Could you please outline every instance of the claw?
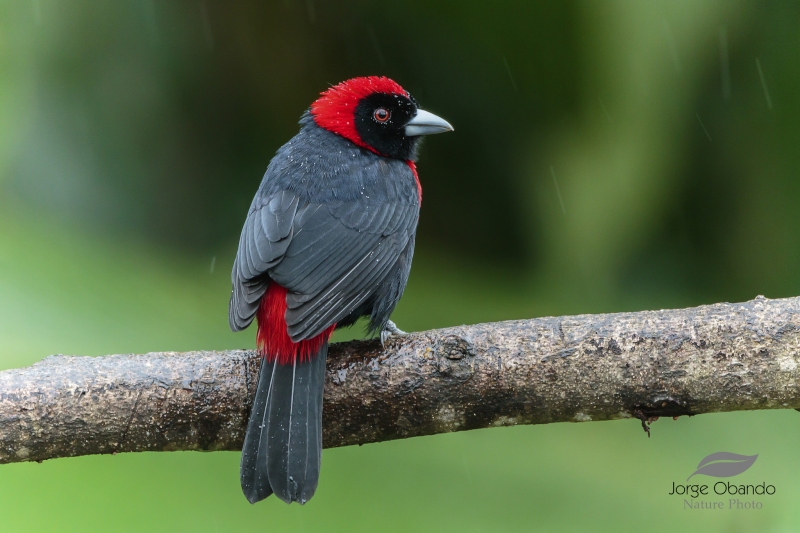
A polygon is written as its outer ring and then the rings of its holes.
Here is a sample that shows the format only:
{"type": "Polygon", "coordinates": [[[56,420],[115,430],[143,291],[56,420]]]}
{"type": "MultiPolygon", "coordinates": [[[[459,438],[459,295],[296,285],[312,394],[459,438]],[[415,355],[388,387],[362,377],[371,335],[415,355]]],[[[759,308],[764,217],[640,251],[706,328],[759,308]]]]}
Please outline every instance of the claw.
{"type": "Polygon", "coordinates": [[[389,337],[396,335],[397,336],[407,334],[404,331],[399,329],[393,321],[389,320],[383,329],[380,334],[381,344],[385,349],[385,344],[389,337]]]}

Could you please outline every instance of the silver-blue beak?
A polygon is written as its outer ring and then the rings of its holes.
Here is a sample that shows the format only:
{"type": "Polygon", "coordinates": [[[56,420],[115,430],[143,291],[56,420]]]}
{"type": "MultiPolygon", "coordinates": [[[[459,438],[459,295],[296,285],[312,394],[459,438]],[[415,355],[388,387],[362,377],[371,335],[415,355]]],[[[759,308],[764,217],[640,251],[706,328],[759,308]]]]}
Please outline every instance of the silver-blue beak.
{"type": "Polygon", "coordinates": [[[454,128],[445,120],[429,112],[419,109],[413,119],[407,123],[405,127],[405,136],[417,136],[441,133],[454,130],[454,128]]]}

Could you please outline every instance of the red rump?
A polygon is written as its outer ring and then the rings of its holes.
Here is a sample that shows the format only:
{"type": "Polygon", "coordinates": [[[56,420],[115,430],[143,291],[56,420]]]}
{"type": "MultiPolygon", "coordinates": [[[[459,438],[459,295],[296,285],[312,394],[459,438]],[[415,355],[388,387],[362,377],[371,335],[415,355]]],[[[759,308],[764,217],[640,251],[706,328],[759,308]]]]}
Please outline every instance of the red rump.
{"type": "Polygon", "coordinates": [[[354,120],[356,108],[360,100],[375,93],[396,94],[404,96],[409,94],[398,84],[389,78],[374,76],[350,79],[332,87],[321,93],[321,97],[314,102],[311,107],[311,112],[317,125],[344,137],[359,146],[375,153],[379,153],[363,142],[356,129],[354,120]]]}
{"type": "Polygon", "coordinates": [[[257,341],[258,349],[268,362],[278,360],[278,364],[291,364],[299,357],[300,362],[308,360],[319,352],[324,343],[328,340],[335,328],[335,324],[331,326],[315,337],[295,343],[291,339],[288,333],[285,318],[287,306],[286,301],[287,289],[272,281],[261,300],[257,315],[258,324],[257,341]]]}

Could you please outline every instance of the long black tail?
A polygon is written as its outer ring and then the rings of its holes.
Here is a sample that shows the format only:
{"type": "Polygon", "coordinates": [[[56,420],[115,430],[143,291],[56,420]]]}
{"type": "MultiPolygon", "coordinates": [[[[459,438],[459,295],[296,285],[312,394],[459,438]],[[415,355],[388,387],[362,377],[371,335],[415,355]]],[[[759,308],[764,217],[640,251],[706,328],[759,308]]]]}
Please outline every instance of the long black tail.
{"type": "Polygon", "coordinates": [[[255,503],[273,494],[288,504],[294,501],[304,504],[314,495],[319,479],[322,445],[322,406],[326,359],[328,346],[326,341],[318,353],[306,361],[283,365],[263,360],[259,374],[258,386],[245,437],[240,468],[242,490],[250,503],[255,503]]]}

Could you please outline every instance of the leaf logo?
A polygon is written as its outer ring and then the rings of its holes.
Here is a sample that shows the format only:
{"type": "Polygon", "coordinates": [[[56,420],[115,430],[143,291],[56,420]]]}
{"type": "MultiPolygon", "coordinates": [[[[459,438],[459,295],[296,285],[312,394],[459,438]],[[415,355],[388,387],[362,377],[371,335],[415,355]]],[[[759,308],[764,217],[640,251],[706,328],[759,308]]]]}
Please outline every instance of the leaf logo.
{"type": "Polygon", "coordinates": [[[714,477],[732,477],[742,473],[749,469],[757,459],[758,455],[748,456],[736,454],[728,452],[718,452],[707,456],[701,460],[696,471],[687,478],[687,482],[693,475],[701,474],[714,477]]]}

